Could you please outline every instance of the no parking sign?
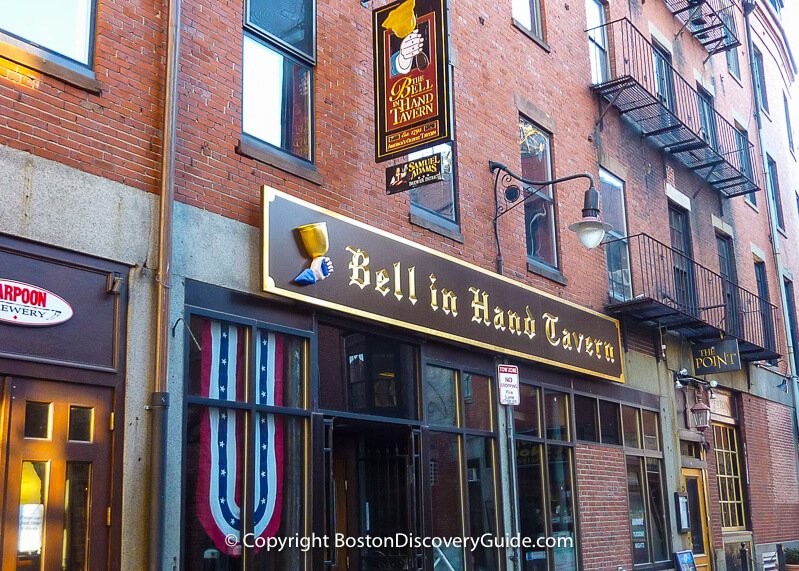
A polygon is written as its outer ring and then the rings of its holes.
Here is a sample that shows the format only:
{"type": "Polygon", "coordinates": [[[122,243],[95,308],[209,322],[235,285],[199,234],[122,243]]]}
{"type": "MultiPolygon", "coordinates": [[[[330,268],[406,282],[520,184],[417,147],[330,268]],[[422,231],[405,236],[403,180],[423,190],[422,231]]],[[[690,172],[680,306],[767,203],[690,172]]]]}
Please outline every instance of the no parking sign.
{"type": "Polygon", "coordinates": [[[517,366],[513,365],[498,365],[498,381],[500,401],[501,405],[520,405],[519,375],[519,371],[517,366]]]}

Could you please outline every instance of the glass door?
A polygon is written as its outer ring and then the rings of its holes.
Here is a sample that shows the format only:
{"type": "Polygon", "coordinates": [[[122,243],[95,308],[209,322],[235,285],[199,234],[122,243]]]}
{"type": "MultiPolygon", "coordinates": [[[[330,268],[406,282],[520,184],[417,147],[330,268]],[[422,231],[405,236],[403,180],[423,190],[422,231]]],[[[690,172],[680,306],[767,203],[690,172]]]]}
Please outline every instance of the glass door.
{"type": "Polygon", "coordinates": [[[691,549],[694,555],[697,571],[708,571],[712,569],[709,554],[709,547],[708,526],[705,493],[705,485],[703,472],[699,469],[690,469],[684,468],[682,471],[685,489],[688,497],[690,528],[689,536],[691,549]]]}
{"type": "Polygon", "coordinates": [[[697,312],[696,291],[691,250],[690,229],[688,214],[686,210],[670,205],[669,210],[669,218],[672,252],[672,260],[674,280],[674,295],[672,300],[680,311],[694,316],[697,312]]]}
{"type": "Polygon", "coordinates": [[[108,569],[108,520],[110,516],[111,420],[113,389],[13,378],[10,382],[7,420],[8,460],[6,474],[2,571],[23,569],[32,571],[108,569]]]}

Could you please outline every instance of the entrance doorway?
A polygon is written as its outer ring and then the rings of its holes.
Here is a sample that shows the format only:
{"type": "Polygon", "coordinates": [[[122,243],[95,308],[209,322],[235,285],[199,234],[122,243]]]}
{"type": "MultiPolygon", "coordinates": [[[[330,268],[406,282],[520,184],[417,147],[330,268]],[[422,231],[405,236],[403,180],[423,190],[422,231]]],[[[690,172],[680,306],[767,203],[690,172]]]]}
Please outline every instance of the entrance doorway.
{"type": "Polygon", "coordinates": [[[704,472],[700,469],[683,468],[682,472],[686,493],[688,497],[688,503],[690,523],[690,530],[689,535],[691,548],[693,552],[697,571],[708,571],[712,569],[709,553],[709,543],[708,525],[706,504],[704,472]]]}
{"type": "Polygon", "coordinates": [[[5,382],[3,403],[2,430],[8,437],[4,442],[6,462],[3,477],[4,489],[2,543],[3,550],[1,571],[25,569],[31,571],[108,569],[108,522],[110,518],[111,418],[113,389],[9,377],[5,382]]]}
{"type": "MultiPolygon", "coordinates": [[[[358,538],[395,538],[399,534],[416,536],[419,529],[420,449],[420,432],[406,425],[363,421],[336,418],[327,420],[330,461],[328,465],[328,509],[331,536],[339,534],[353,542],[358,538]]],[[[333,550],[327,569],[342,571],[415,571],[423,567],[423,552],[408,546],[383,545],[379,546],[365,546],[352,543],[333,550]]]]}

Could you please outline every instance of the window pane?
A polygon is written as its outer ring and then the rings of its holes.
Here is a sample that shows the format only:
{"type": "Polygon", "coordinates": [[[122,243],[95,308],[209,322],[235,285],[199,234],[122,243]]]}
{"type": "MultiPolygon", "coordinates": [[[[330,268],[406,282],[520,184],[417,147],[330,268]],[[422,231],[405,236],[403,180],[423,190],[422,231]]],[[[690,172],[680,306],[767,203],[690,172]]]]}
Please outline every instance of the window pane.
{"type": "Polygon", "coordinates": [[[430,149],[408,154],[408,160],[418,159],[438,153],[441,153],[441,165],[443,180],[410,189],[409,194],[412,206],[419,208],[424,212],[452,223],[456,223],[454,169],[453,152],[452,143],[434,146],[430,149]]]}
{"type": "MultiPolygon", "coordinates": [[[[431,537],[459,537],[463,536],[461,488],[461,473],[458,435],[443,433],[430,433],[429,450],[431,464],[435,462],[437,472],[443,476],[431,484],[431,512],[432,524],[431,537]]],[[[464,568],[463,550],[457,547],[441,545],[440,550],[435,550],[434,556],[442,558],[442,563],[436,569],[447,569],[445,562],[458,571],[464,568]]]]}
{"type": "Polygon", "coordinates": [[[2,26],[5,31],[46,49],[64,56],[85,65],[89,65],[91,37],[92,4],[91,0],[39,0],[35,2],[21,2],[17,0],[0,0],[0,13],[2,13],[2,26]]]}
{"type": "MultiPolygon", "coordinates": [[[[519,518],[521,536],[535,539],[547,536],[542,454],[544,446],[540,444],[516,440],[516,459],[519,518]]],[[[547,571],[547,553],[545,548],[538,548],[534,545],[528,548],[523,548],[524,571],[547,571]]]]}
{"type": "Polygon", "coordinates": [[[639,417],[639,410],[628,406],[622,406],[623,429],[624,435],[624,444],[626,447],[637,448],[641,448],[640,428],[639,417]]]}
{"type": "MultiPolygon", "coordinates": [[[[525,214],[525,228],[528,258],[557,268],[554,202],[552,185],[539,188],[535,196],[524,202],[525,214]]],[[[519,135],[522,175],[525,179],[536,181],[546,181],[552,178],[551,140],[548,134],[525,118],[519,116],[519,135]]]]}
{"type": "Polygon", "coordinates": [[[644,442],[644,449],[656,451],[660,449],[659,445],[658,426],[658,414],[652,411],[642,411],[643,430],[644,442]]]}
{"type": "Polygon", "coordinates": [[[25,408],[24,437],[29,438],[46,439],[50,438],[51,432],[51,413],[52,407],[51,403],[47,403],[31,401],[27,401],[25,408]]]}
{"type": "Polygon", "coordinates": [[[621,444],[621,425],[619,415],[619,405],[610,401],[599,400],[599,406],[600,416],[601,438],[602,442],[606,444],[612,444],[617,445],[621,444]]]}
{"type": "Polygon", "coordinates": [[[633,545],[633,556],[635,564],[650,562],[647,533],[646,513],[641,465],[643,459],[635,458],[627,458],[627,474],[628,496],[633,545]]]}
{"type": "Polygon", "coordinates": [[[22,461],[21,481],[20,486],[17,569],[42,569],[42,553],[45,516],[45,507],[48,495],[50,463],[46,461],[27,461],[22,461]]]}
{"type": "Polygon", "coordinates": [[[302,338],[275,333],[264,329],[259,329],[256,347],[256,360],[258,371],[255,381],[256,403],[274,406],[285,406],[299,408],[304,408],[304,381],[305,343],[302,338]]]}
{"type": "Polygon", "coordinates": [[[430,425],[440,425],[457,426],[457,415],[455,391],[456,385],[456,374],[454,370],[433,366],[427,366],[425,374],[425,384],[424,388],[426,417],[430,425]]]}
{"type": "MultiPolygon", "coordinates": [[[[467,480],[467,488],[469,507],[469,535],[477,540],[482,534],[496,535],[497,530],[496,517],[496,503],[494,495],[494,478],[493,471],[494,461],[492,449],[492,439],[474,436],[467,436],[465,440],[467,480]]],[[[477,571],[492,571],[498,568],[496,549],[487,548],[480,545],[471,554],[473,569],[477,571]]]]}
{"type": "Polygon", "coordinates": [[[314,57],[313,49],[314,17],[313,1],[309,0],[248,0],[248,21],[252,24],[299,50],[310,58],[314,57]]]}
{"type": "Polygon", "coordinates": [[[491,378],[479,375],[464,373],[462,390],[465,428],[469,428],[485,430],[492,430],[492,407],[491,378]]]}
{"type": "MultiPolygon", "coordinates": [[[[256,416],[256,426],[253,445],[254,465],[246,471],[253,477],[253,537],[301,537],[305,531],[304,514],[307,507],[304,500],[305,465],[304,458],[305,421],[299,418],[281,415],[265,414],[256,416]]],[[[283,549],[262,549],[255,552],[255,569],[303,569],[304,553],[295,546],[283,549]]]]}
{"type": "Polygon", "coordinates": [[[577,571],[574,513],[572,473],[572,449],[560,446],[548,446],[549,494],[550,515],[552,532],[552,536],[556,538],[563,538],[570,537],[572,541],[572,547],[555,547],[552,551],[554,563],[554,568],[560,571],[577,571]]]}
{"type": "Polygon", "coordinates": [[[570,440],[569,423],[569,398],[568,394],[551,391],[546,391],[544,399],[546,426],[546,438],[556,440],[570,440]]]}
{"type": "Polygon", "coordinates": [[[243,129],[245,133],[306,160],[311,160],[311,73],[309,68],[290,59],[250,37],[245,35],[243,53],[243,92],[242,99],[243,129]]]}
{"type": "Polygon", "coordinates": [[[540,426],[540,410],[539,397],[540,391],[535,387],[524,384],[520,384],[520,405],[513,407],[514,429],[516,434],[534,437],[541,437],[540,426]]]}
{"type": "Polygon", "coordinates": [[[191,334],[189,362],[189,394],[225,401],[242,401],[246,399],[244,378],[247,365],[247,329],[230,323],[205,319],[194,315],[191,320],[191,334]]]}
{"type": "Polygon", "coordinates": [[[86,570],[88,538],[91,478],[91,463],[85,462],[67,462],[65,493],[65,504],[62,561],[63,569],[86,570]]]}
{"type": "Polygon", "coordinates": [[[517,22],[529,30],[533,30],[533,23],[531,11],[530,0],[512,0],[512,16],[517,22]]]}
{"type": "Polygon", "coordinates": [[[666,523],[666,514],[663,495],[663,490],[660,465],[660,461],[655,459],[646,459],[648,491],[648,496],[652,549],[653,561],[664,561],[669,559],[668,541],[666,523]]]}
{"type": "Polygon", "coordinates": [[[70,406],[68,433],[68,439],[72,441],[92,442],[93,416],[94,409],[90,407],[70,406]]]}
{"type": "Polygon", "coordinates": [[[585,440],[595,442],[599,442],[599,437],[597,427],[597,401],[593,398],[579,395],[575,395],[575,422],[576,438],[579,440],[585,440]]]}

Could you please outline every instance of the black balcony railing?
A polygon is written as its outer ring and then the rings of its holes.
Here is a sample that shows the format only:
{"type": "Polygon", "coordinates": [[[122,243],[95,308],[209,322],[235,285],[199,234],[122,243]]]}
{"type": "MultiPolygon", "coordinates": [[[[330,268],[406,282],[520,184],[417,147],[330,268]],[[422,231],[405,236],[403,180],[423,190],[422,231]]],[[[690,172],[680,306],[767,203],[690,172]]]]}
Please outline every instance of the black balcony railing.
{"type": "Polygon", "coordinates": [[[773,304],[696,262],[691,258],[645,234],[626,237],[605,242],[608,264],[609,290],[610,302],[607,309],[611,314],[624,315],[644,323],[677,331],[686,338],[697,340],[708,340],[728,336],[737,337],[742,360],[774,359],[779,357],[777,338],[778,312],[773,304]]]}
{"type": "Polygon", "coordinates": [[[664,0],[670,10],[684,25],[684,29],[688,30],[706,48],[710,55],[736,48],[740,44],[735,27],[735,13],[737,9],[733,0],[664,0]]]}
{"type": "Polygon", "coordinates": [[[664,54],[654,46],[625,18],[588,31],[591,49],[593,81],[592,89],[637,125],[645,138],[655,146],[669,153],[727,198],[758,191],[760,187],[753,146],[742,131],[737,129],[713,109],[711,101],[697,92],[671,65],[664,54]]]}

